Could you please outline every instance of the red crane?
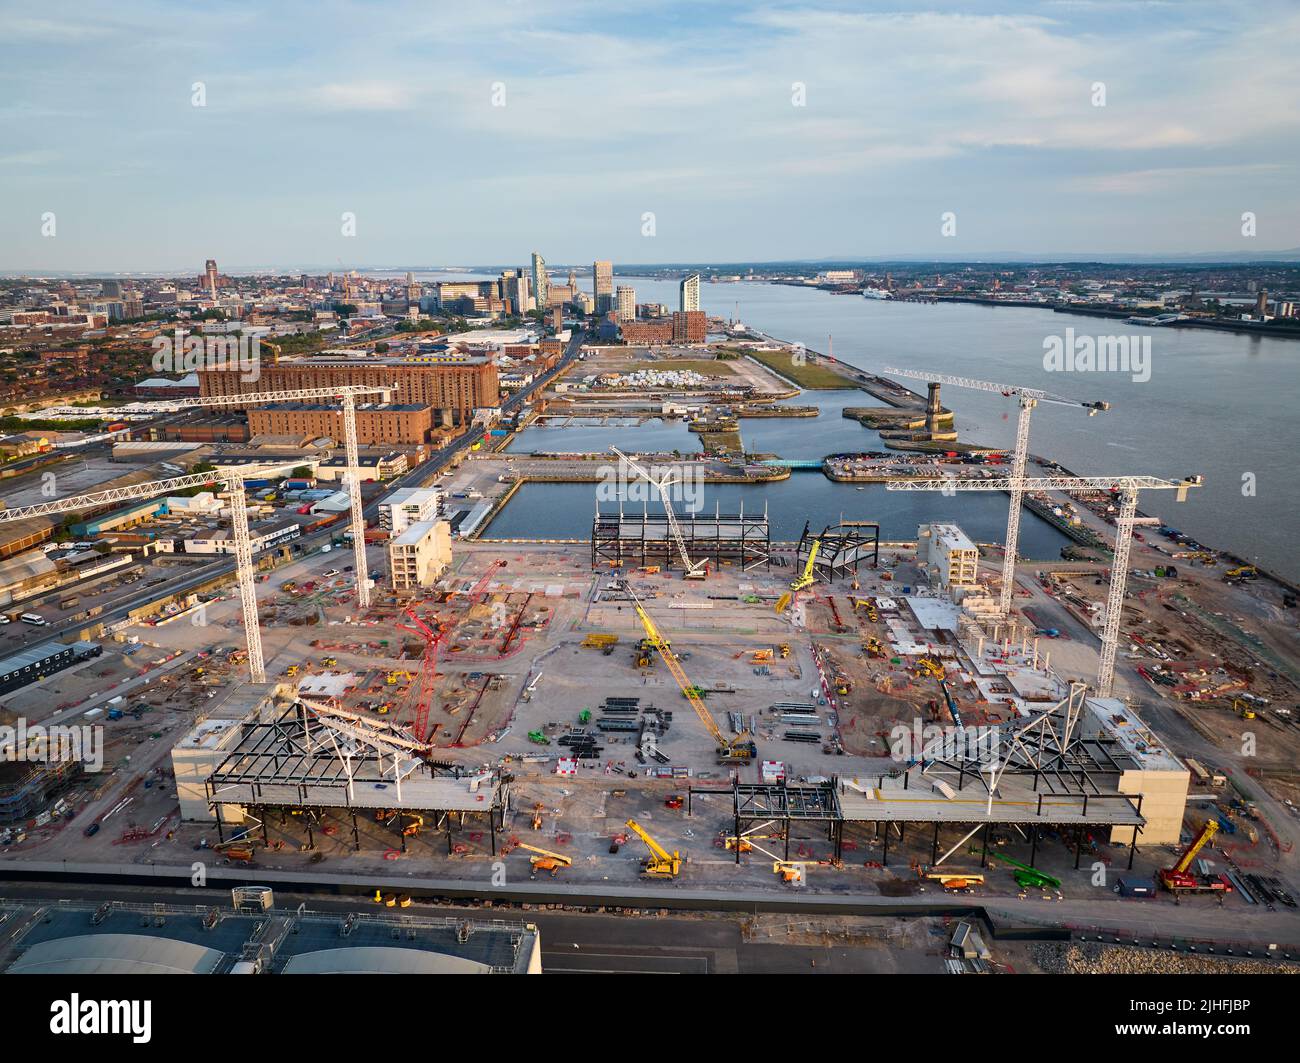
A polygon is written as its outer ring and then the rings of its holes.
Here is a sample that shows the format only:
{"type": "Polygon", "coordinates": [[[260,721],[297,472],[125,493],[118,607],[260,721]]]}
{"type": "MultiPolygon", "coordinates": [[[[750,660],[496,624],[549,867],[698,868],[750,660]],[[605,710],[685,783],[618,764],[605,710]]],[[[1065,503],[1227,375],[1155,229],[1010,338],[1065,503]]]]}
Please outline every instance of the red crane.
{"type": "Polygon", "coordinates": [[[476,605],[480,602],[484,595],[488,584],[495,570],[506,565],[504,560],[496,560],[475,584],[469,593],[469,607],[476,605]]]}
{"type": "Polygon", "coordinates": [[[425,642],[420,674],[416,685],[415,711],[411,726],[412,734],[416,741],[425,742],[434,684],[437,675],[436,668],[439,648],[450,632],[450,626],[434,620],[433,628],[421,618],[409,607],[405,612],[412,624],[397,624],[398,628],[420,636],[425,642]]]}

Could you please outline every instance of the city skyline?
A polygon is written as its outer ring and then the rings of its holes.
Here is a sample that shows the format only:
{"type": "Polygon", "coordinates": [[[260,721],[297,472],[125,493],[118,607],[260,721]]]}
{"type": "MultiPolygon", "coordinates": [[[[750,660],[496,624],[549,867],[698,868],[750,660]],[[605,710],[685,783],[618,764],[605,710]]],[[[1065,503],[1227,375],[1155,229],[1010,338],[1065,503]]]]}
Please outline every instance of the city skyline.
{"type": "Polygon", "coordinates": [[[397,268],[420,262],[526,261],[530,242],[558,262],[584,262],[593,249],[623,263],[986,257],[1002,248],[1044,259],[1086,255],[1244,253],[1300,247],[1300,209],[1294,205],[1298,77],[1291,54],[1300,14],[1289,4],[964,3],[912,14],[877,5],[689,6],[672,2],[602,23],[600,6],[585,3],[459,12],[454,20],[418,5],[390,9],[405,30],[399,40],[353,5],[265,12],[239,3],[205,14],[201,35],[183,12],[139,1],[92,13],[53,2],[36,17],[6,6],[0,164],[0,270],[29,272],[188,271],[196,248],[239,271],[282,267],[397,268]],[[1243,236],[1243,213],[1254,215],[1256,236],[1243,236]],[[41,235],[49,215],[58,232],[41,235]]]}

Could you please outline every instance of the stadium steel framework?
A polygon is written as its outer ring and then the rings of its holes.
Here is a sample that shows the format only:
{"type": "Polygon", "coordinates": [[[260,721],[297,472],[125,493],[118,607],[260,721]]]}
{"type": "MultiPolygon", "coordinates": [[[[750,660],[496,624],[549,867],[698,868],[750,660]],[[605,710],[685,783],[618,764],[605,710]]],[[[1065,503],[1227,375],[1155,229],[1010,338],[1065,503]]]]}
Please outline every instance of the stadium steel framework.
{"type": "Polygon", "coordinates": [[[813,575],[816,580],[828,583],[837,578],[856,574],[862,561],[869,559],[872,569],[879,566],[880,523],[865,521],[842,521],[834,526],[829,526],[818,536],[810,536],[810,524],[806,522],[797,547],[796,556],[796,570],[802,571],[815,540],[820,544],[813,564],[813,575]]]}
{"type": "Polygon", "coordinates": [[[308,833],[308,848],[314,848],[313,818],[333,808],[350,816],[354,849],[361,849],[356,812],[384,813],[383,822],[395,824],[402,852],[406,851],[406,828],[427,823],[431,830],[445,829],[449,855],[454,849],[454,833],[470,815],[486,816],[493,856],[496,852],[496,831],[502,827],[509,791],[497,774],[471,775],[457,766],[427,760],[428,746],[414,742],[394,727],[327,706],[298,701],[272,717],[245,721],[241,738],[205,781],[206,802],[214,810],[220,843],[226,843],[221,806],[233,806],[252,815],[254,825],[241,831],[245,839],[260,825],[263,844],[268,844],[267,814],[278,810],[282,817],[300,815],[308,833]]]}
{"type": "MultiPolygon", "coordinates": [[[[948,729],[888,771],[869,776],[836,775],[827,783],[794,785],[733,783],[731,791],[735,838],[774,824],[784,833],[787,860],[792,826],[812,822],[825,824],[834,863],[842,860],[845,824],[871,824],[881,851],[881,865],[888,864],[891,836],[904,843],[908,825],[930,829],[930,864],[936,867],[982,831],[980,866],[986,866],[992,827],[1007,828],[1029,842],[1028,864],[1034,864],[1041,830],[1052,830],[1072,839],[1076,870],[1080,862],[1084,835],[1091,829],[1133,829],[1127,865],[1131,868],[1143,825],[1143,794],[1118,791],[1120,774],[1132,767],[1127,754],[1113,739],[1083,736],[1080,724],[1085,710],[1086,686],[1076,682],[1063,700],[1006,730],[967,728],[948,729]],[[940,855],[940,831],[945,829],[961,831],[960,839],[940,855]]],[[[689,789],[690,799],[702,794],[725,795],[727,790],[700,786],[689,789]]]]}
{"type": "MultiPolygon", "coordinates": [[[[667,514],[651,511],[644,504],[640,512],[626,512],[621,503],[615,511],[601,511],[598,504],[593,519],[591,545],[591,561],[593,569],[603,564],[651,564],[681,568],[681,559],[667,514]]],[[[715,505],[715,514],[683,513],[676,515],[687,553],[694,560],[710,560],[717,566],[726,560],[744,570],[771,564],[771,537],[766,505],[761,515],[744,514],[743,505],[739,514],[722,514],[715,505]]]]}

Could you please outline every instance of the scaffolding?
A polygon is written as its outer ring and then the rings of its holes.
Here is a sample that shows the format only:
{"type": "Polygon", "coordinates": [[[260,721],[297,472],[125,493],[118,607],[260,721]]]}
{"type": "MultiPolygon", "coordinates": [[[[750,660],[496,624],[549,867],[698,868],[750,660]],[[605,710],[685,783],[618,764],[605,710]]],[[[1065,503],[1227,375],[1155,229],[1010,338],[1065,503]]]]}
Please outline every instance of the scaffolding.
{"type": "MultiPolygon", "coordinates": [[[[621,503],[615,511],[602,511],[598,504],[593,519],[591,542],[591,562],[593,569],[603,565],[658,564],[667,568],[683,566],[672,522],[664,512],[653,512],[645,504],[640,511],[627,512],[621,503]]],[[[715,506],[715,514],[688,513],[677,515],[676,523],[688,555],[694,561],[712,561],[715,567],[728,562],[746,571],[771,562],[771,537],[766,505],[760,515],[739,514],[724,514],[715,506]]]]}

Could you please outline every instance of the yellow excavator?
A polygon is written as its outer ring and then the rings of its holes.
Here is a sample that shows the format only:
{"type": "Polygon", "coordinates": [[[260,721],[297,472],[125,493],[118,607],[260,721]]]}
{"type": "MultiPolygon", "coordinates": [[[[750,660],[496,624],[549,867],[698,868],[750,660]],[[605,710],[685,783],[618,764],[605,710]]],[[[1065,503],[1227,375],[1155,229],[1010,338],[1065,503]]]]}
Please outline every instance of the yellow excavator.
{"type": "Polygon", "coordinates": [[[813,584],[814,578],[813,572],[815,560],[819,551],[821,543],[819,539],[814,539],[803,570],[799,576],[789,584],[790,590],[782,595],[778,600],[775,607],[775,612],[779,614],[783,613],[790,603],[795,594],[813,584]]]}
{"type": "Polygon", "coordinates": [[[722,731],[697,693],[698,688],[691,683],[667,640],[659,631],[653,621],[646,612],[639,598],[629,590],[632,597],[637,615],[645,631],[646,636],[644,644],[658,651],[677,684],[716,743],[716,757],[719,764],[749,764],[757,755],[757,748],[747,731],[729,739],[722,731]]]}
{"type": "Polygon", "coordinates": [[[530,856],[530,862],[533,872],[546,871],[554,878],[561,869],[569,868],[573,862],[570,857],[538,847],[521,843],[517,847],[538,855],[530,856]]]}
{"type": "Polygon", "coordinates": [[[635,833],[650,850],[651,856],[642,861],[642,873],[647,876],[675,878],[679,874],[681,865],[680,855],[678,851],[668,852],[643,829],[636,821],[630,819],[626,821],[626,826],[635,833]]]}

